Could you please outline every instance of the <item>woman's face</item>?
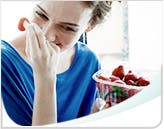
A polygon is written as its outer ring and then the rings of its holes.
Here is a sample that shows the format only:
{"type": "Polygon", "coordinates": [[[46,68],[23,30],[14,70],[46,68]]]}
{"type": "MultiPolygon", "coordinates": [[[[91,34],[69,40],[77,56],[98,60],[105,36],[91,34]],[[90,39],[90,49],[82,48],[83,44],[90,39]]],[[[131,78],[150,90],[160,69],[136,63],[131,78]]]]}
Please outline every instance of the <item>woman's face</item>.
{"type": "Polygon", "coordinates": [[[89,21],[91,17],[92,10],[86,7],[86,6],[83,2],[69,1],[45,1],[35,6],[33,13],[32,22],[36,23],[42,30],[48,41],[49,41],[56,44],[57,45],[61,48],[61,51],[63,51],[74,46],[74,45],[79,38],[81,34],[85,31],[91,26],[89,23],[89,21]]]}

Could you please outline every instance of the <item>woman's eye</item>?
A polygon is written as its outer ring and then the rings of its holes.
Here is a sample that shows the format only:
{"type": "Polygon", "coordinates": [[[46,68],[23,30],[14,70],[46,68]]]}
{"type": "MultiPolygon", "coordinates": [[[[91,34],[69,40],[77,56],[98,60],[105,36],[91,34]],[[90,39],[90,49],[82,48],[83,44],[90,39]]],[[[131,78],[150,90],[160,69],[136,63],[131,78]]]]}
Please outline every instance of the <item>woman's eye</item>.
{"type": "Polygon", "coordinates": [[[40,17],[45,20],[49,20],[47,19],[49,18],[42,13],[38,11],[35,11],[36,14],[40,17]]]}
{"type": "Polygon", "coordinates": [[[67,31],[71,31],[75,32],[77,31],[72,28],[67,26],[61,26],[67,31]]]}

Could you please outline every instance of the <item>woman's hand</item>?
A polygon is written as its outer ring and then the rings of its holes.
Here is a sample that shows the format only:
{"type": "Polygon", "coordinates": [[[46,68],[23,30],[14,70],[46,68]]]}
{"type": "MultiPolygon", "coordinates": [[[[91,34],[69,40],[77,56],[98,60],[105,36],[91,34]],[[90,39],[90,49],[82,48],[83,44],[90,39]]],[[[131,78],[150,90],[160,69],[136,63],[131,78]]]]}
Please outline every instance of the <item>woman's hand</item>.
{"type": "Polygon", "coordinates": [[[38,26],[38,25],[34,23],[32,24],[28,24],[26,30],[26,55],[28,59],[30,64],[32,67],[34,72],[43,75],[47,74],[47,76],[51,76],[55,74],[56,72],[59,58],[60,48],[56,45],[52,43],[51,43],[47,40],[46,39],[41,30],[38,26]]]}
{"type": "Polygon", "coordinates": [[[52,123],[57,122],[57,118],[56,93],[56,74],[58,63],[60,51],[59,47],[47,41],[39,27],[35,24],[28,24],[26,27],[26,49],[25,49],[28,60],[33,70],[34,80],[35,89],[34,96],[33,112],[32,121],[32,125],[40,125],[52,123]]]}
{"type": "Polygon", "coordinates": [[[92,108],[92,109],[91,113],[95,113],[100,111],[107,108],[105,106],[106,104],[106,103],[103,99],[99,98],[96,98],[96,99],[92,108]]]}

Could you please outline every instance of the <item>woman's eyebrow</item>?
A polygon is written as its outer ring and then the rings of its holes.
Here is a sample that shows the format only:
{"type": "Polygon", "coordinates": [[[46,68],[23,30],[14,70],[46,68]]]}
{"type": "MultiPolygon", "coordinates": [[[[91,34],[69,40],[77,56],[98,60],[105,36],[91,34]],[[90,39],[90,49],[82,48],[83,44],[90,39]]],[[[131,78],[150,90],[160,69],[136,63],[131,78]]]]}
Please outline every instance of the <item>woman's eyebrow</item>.
{"type": "Polygon", "coordinates": [[[39,5],[37,4],[36,6],[41,10],[47,15],[48,15],[46,11],[39,5]]]}
{"type": "MultiPolygon", "coordinates": [[[[60,22],[63,24],[69,25],[77,27],[80,25],[74,24],[76,23],[64,22],[60,22]]],[[[37,4],[36,6],[41,10],[47,15],[49,14],[41,7],[41,6],[37,4]]]]}
{"type": "Polygon", "coordinates": [[[74,23],[65,22],[61,22],[61,24],[64,24],[73,26],[77,27],[80,26],[74,23]]]}

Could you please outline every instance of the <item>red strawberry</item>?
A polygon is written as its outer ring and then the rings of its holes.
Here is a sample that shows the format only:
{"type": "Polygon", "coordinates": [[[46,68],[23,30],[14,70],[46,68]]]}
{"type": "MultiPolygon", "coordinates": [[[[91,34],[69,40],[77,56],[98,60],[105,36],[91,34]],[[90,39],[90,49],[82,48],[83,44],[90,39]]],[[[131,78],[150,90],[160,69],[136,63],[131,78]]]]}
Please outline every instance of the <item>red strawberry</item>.
{"type": "Polygon", "coordinates": [[[135,89],[130,89],[128,92],[129,97],[133,96],[134,95],[140,91],[135,89]]]}
{"type": "Polygon", "coordinates": [[[129,89],[124,87],[122,87],[122,91],[125,93],[128,93],[129,89]]]}
{"type": "Polygon", "coordinates": [[[119,99],[118,97],[116,101],[118,102],[116,103],[119,103],[123,101],[121,97],[119,99]]]}
{"type": "Polygon", "coordinates": [[[120,78],[116,76],[112,75],[108,78],[112,81],[110,82],[112,82],[116,80],[120,80],[120,78]]]}
{"type": "Polygon", "coordinates": [[[129,70],[128,73],[132,73],[132,70],[129,70]]]}
{"type": "Polygon", "coordinates": [[[138,86],[146,86],[150,84],[150,81],[147,80],[142,77],[141,77],[136,81],[138,82],[136,82],[138,86]]]}
{"type": "Polygon", "coordinates": [[[102,87],[100,82],[97,82],[97,87],[99,91],[103,88],[100,87],[102,87]]]}
{"type": "Polygon", "coordinates": [[[112,71],[112,75],[116,76],[120,78],[122,80],[124,76],[124,69],[123,65],[120,65],[112,71]]]}
{"type": "Polygon", "coordinates": [[[98,79],[105,80],[106,81],[110,81],[110,79],[106,77],[100,75],[99,77],[98,75],[98,79]]]}
{"type": "Polygon", "coordinates": [[[125,75],[124,80],[126,82],[129,80],[131,80],[135,82],[136,80],[137,82],[137,78],[138,79],[136,75],[133,74],[131,70],[129,70],[129,72],[125,75]]]}
{"type": "Polygon", "coordinates": [[[113,82],[121,84],[127,84],[125,82],[119,79],[120,80],[116,80],[113,82]]]}
{"type": "Polygon", "coordinates": [[[127,80],[126,83],[128,85],[136,85],[136,83],[132,80],[127,80]]]}
{"type": "Polygon", "coordinates": [[[110,101],[111,101],[109,96],[107,96],[106,101],[106,103],[110,103],[110,101]]]}

